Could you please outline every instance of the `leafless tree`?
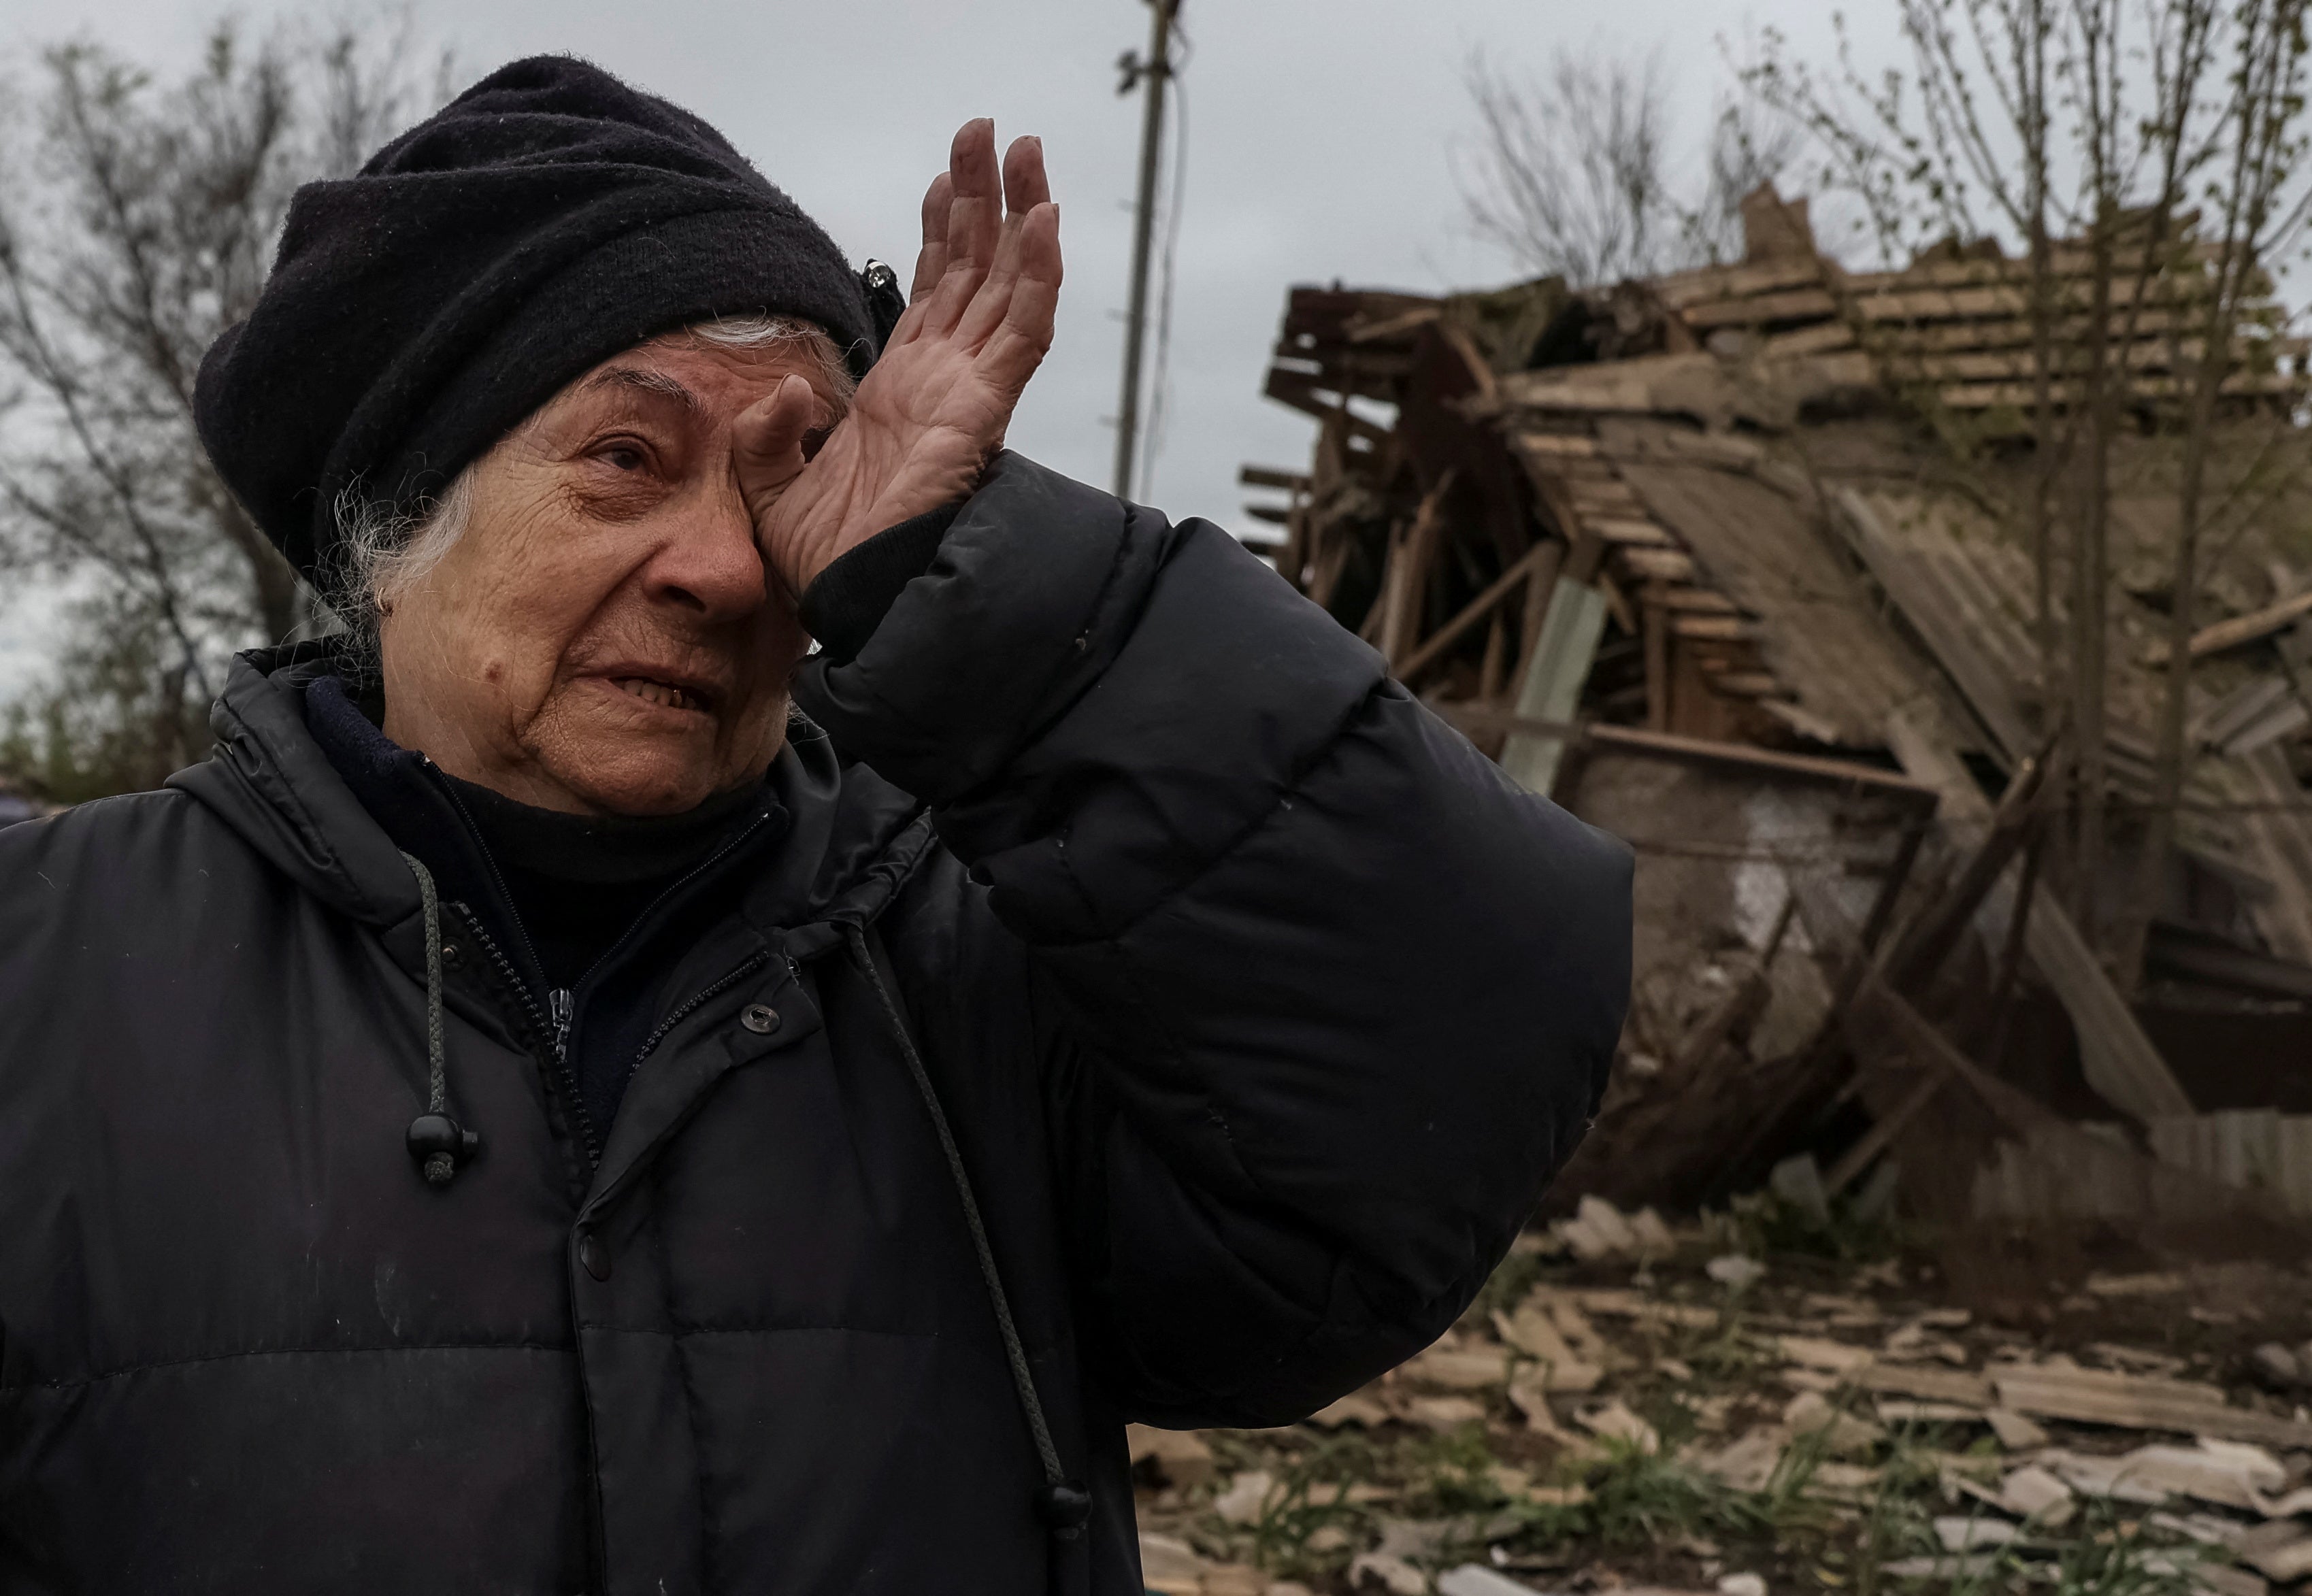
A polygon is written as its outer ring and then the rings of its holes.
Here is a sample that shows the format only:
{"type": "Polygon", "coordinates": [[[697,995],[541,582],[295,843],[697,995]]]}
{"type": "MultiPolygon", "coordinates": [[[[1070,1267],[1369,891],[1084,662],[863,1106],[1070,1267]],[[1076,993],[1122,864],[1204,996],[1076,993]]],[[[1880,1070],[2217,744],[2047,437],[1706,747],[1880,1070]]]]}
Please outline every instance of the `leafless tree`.
{"type": "MultiPolygon", "coordinates": [[[[286,638],[310,619],[309,597],[210,469],[192,426],[192,385],[203,351],[220,332],[246,314],[262,285],[291,194],[302,181],[348,171],[377,144],[438,97],[446,64],[416,60],[407,17],[384,16],[319,36],[287,28],[252,41],[231,22],[214,28],[197,67],[165,86],[135,63],[86,41],[49,48],[15,71],[14,116],[0,125],[0,572],[39,583],[68,606],[72,626],[55,675],[19,710],[13,744],[21,763],[28,738],[80,737],[89,750],[143,749],[133,769],[105,755],[117,780],[148,778],[198,754],[202,714],[232,649],[286,638]]],[[[86,765],[49,748],[42,768],[86,765]]],[[[90,767],[82,785],[109,779],[90,767]]]]}
{"type": "Polygon", "coordinates": [[[1513,77],[1479,50],[1469,56],[1464,77],[1480,124],[1474,172],[1464,172],[1465,200],[1475,230],[1503,246],[1529,268],[1586,286],[1657,271],[1675,237],[1674,210],[1665,183],[1668,98],[1658,57],[1635,65],[1558,52],[1545,75],[1526,81],[1513,77]]]}
{"type": "Polygon", "coordinates": [[[1750,86],[1806,128],[1823,158],[1816,182],[1856,199],[1883,257],[1895,262],[1935,241],[2002,238],[2027,251],[2035,463],[2028,502],[2018,507],[2036,570],[2043,707],[2049,724],[2066,719],[2077,779],[2065,869],[2080,918],[2132,980],[2183,777],[2181,675],[2164,714],[2155,807],[2139,890],[2118,907],[2098,899],[2112,849],[2106,833],[2108,541],[2113,439],[2147,408],[2125,352],[2166,330],[2176,391],[2156,419],[2176,443],[2185,481],[2176,539],[2175,625],[2185,626],[2194,606],[2203,466],[2241,307],[2264,290],[2252,268],[2301,219],[2284,199],[2300,152],[2304,0],[1899,0],[1910,70],[1871,74],[1857,66],[1843,33],[1835,68],[1813,70],[1774,39],[1750,86]],[[2194,283],[2211,250],[2215,262],[2185,314],[2153,280],[2194,283]]]}

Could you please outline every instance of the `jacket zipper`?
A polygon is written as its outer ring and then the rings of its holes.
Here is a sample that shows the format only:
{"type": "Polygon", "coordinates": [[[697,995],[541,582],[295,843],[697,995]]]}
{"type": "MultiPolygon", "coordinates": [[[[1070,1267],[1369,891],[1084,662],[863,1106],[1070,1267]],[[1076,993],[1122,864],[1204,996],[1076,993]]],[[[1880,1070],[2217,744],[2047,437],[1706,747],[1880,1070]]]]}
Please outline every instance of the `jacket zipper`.
{"type": "Polygon", "coordinates": [[[573,992],[567,988],[556,987],[548,993],[548,1012],[552,1025],[552,1046],[557,1062],[566,1063],[568,1038],[574,1013],[574,1000],[573,992]]]}
{"type": "MultiPolygon", "coordinates": [[[[630,1071],[638,1069],[661,1042],[679,1023],[708,1002],[769,962],[773,955],[766,950],[752,956],[670,1012],[647,1037],[638,1051],[630,1071]]],[[[791,958],[787,961],[791,973],[795,970],[794,961],[791,958]]]]}
{"type": "MultiPolygon", "coordinates": [[[[567,1064],[564,1045],[567,1026],[566,1007],[558,1022],[551,1025],[539,1010],[531,988],[484,925],[480,915],[460,900],[451,906],[459,915],[469,934],[484,952],[504,984],[512,991],[527,1021],[525,1040],[534,1048],[546,1042],[547,1054],[541,1061],[548,1064],[568,1107],[591,1163],[600,1163],[600,1144],[567,1064]]],[[[554,995],[566,1000],[569,994],[557,989],[554,995]]]]}

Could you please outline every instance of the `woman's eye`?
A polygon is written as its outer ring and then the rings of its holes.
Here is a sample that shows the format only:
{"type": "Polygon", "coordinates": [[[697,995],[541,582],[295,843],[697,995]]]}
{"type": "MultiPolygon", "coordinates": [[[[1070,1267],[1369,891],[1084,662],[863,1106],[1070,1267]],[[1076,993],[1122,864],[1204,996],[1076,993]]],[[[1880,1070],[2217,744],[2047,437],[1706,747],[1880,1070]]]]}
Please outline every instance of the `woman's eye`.
{"type": "Polygon", "coordinates": [[[641,469],[646,462],[644,452],[638,447],[629,444],[614,444],[602,452],[601,458],[618,470],[629,472],[641,469]]]}

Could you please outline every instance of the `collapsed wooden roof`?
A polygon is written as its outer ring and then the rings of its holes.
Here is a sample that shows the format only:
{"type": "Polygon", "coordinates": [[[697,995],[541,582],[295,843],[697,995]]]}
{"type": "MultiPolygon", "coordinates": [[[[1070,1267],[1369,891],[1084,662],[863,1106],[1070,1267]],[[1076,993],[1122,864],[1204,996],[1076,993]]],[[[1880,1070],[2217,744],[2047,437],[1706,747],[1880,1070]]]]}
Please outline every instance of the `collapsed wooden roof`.
{"type": "MultiPolygon", "coordinates": [[[[1308,287],[1292,290],[1265,390],[1319,422],[1309,470],[1247,469],[1245,480],[1289,495],[1255,511],[1283,524],[1279,569],[1379,648],[1416,691],[1500,753],[1519,715],[1556,575],[1595,581],[1607,619],[1564,707],[1591,721],[1767,748],[1889,758],[1895,719],[1959,758],[2009,770],[2029,752],[2040,717],[2032,560],[2001,514],[1997,477],[2023,471],[1997,444],[2027,428],[2031,339],[2026,263],[1992,258],[1926,259],[1897,272],[1845,273],[1766,194],[1753,199],[1752,236],[1764,258],[1581,294],[1552,279],[1493,293],[1438,297],[1308,287]]],[[[2195,776],[2182,834],[2189,859],[2235,890],[2266,949],[2312,965],[2312,852],[2289,750],[2307,722],[2303,704],[2269,658],[2211,671],[2193,727],[2212,754],[2195,776]]],[[[2176,264],[2116,286],[2109,327],[2131,403],[2169,396],[2194,350],[2178,333],[2208,286],[2188,240],[2176,264]]],[[[2304,342],[2281,336],[2281,311],[2266,296],[2250,303],[2227,393],[2237,455],[2304,447],[2290,417],[2307,397],[2304,342]]],[[[2135,583],[2150,602],[2117,601],[2108,767],[2121,804],[2150,802],[2160,626],[2157,574],[2135,583]]],[[[2273,561],[2312,572],[2312,474],[2238,513],[2216,598],[2243,609],[2290,595],[2273,561]]],[[[2157,441],[2144,440],[2115,492],[2119,574],[2151,568],[2174,515],[2157,441]]],[[[2076,300],[2086,252],[2066,245],[2054,257],[2063,293],[2076,300]]]]}
{"type": "MultiPolygon", "coordinates": [[[[2042,723],[2033,562],[2004,506],[2019,503],[2028,431],[2030,322],[2023,264],[1949,252],[1898,272],[1849,274],[1820,255],[1771,194],[1752,206],[1756,259],[1586,294],[1546,280],[1484,294],[1366,294],[1336,285],[1292,292],[1266,393],[1318,424],[1308,469],[1247,468],[1247,484],[1283,495],[1254,508],[1281,527],[1280,571],[1372,644],[1397,675],[1526,782],[1640,841],[1642,889],[1656,902],[1638,950],[1641,1020],[1656,981],[1667,1039],[1629,1044],[1656,1060],[1662,1082],[1703,1066],[1739,1005],[1695,995],[1695,970],[1721,969],[1771,1039],[1724,1091],[1758,1099],[1737,1117],[1766,1127],[1818,1086],[1826,1038],[1858,995],[1840,987],[1835,943],[1869,947],[1893,920],[1916,843],[1915,796],[1961,854],[1984,836],[2006,778],[2037,752],[2042,723]],[[1796,914],[1826,978],[1756,983],[1796,914]]],[[[2296,661],[2312,665],[2312,449],[2297,420],[2308,397],[2304,346],[2281,335],[2282,315],[2261,298],[2226,386],[2195,746],[2160,951],[2170,976],[2210,980],[2255,999],[2312,1001],[2312,805],[2295,773],[2312,762],[2296,661]]],[[[2163,551],[2176,521],[2171,452],[2152,425],[2123,443],[2115,470],[2107,771],[2122,814],[2150,797],[2165,619],[2163,551]]],[[[2059,905],[2029,914],[2028,959],[2066,1008],[2089,1086],[2140,1124],[2164,1123],[2194,1107],[2059,905]]],[[[2115,297],[2114,364],[2126,374],[2124,403],[2150,412],[2169,397],[2198,355],[2179,331],[2206,287],[2196,249],[2115,297]]],[[[1596,1143],[1640,1185],[1681,1159],[1676,1137],[1636,1110],[1609,1116],[1596,1143]]],[[[1713,1108],[1687,1129],[1722,1153],[1726,1121],[1713,1108]]],[[[2075,284],[2084,262],[2063,250],[2056,265],[2075,284]]]]}

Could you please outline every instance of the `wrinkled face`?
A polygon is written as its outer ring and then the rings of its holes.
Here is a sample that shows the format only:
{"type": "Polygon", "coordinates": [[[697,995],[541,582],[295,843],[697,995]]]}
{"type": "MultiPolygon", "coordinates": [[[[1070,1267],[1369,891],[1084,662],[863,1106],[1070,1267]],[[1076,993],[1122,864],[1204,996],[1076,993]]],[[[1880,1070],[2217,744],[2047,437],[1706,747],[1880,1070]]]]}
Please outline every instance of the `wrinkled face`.
{"type": "Polygon", "coordinates": [[[809,645],[793,608],[761,558],[732,465],[733,421],[792,373],[810,381],[829,425],[844,403],[801,341],[736,350],[677,333],[615,356],[572,383],[476,464],[470,526],[431,573],[395,602],[381,624],[388,736],[458,776],[535,806],[587,814],[656,815],[683,812],[716,793],[760,776],[784,740],[788,678],[809,645]]]}

